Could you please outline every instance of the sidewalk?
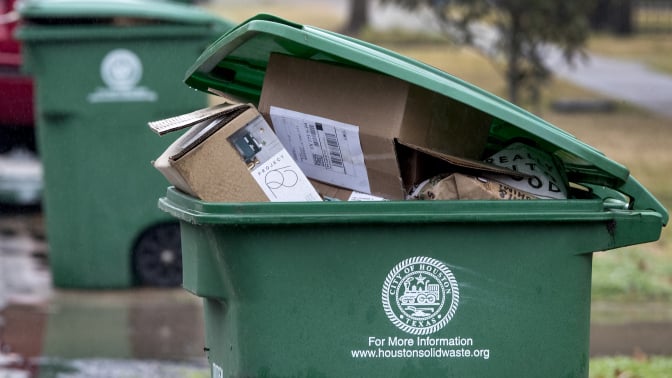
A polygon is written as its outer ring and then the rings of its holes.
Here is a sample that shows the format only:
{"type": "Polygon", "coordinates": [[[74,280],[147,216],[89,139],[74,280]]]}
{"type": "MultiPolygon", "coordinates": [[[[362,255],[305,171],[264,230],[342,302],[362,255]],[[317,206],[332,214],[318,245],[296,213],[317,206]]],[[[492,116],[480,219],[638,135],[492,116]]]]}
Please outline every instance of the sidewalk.
{"type": "MultiPolygon", "coordinates": [[[[672,118],[672,76],[652,71],[639,62],[605,57],[595,54],[588,53],[588,57],[585,61],[577,60],[572,67],[565,63],[559,49],[549,48],[546,62],[556,76],[615,100],[629,103],[665,117],[672,118]]],[[[394,6],[383,6],[374,0],[371,9],[370,19],[372,27],[383,30],[393,28],[431,32],[440,32],[440,28],[429,12],[418,12],[412,13],[394,6]]],[[[496,43],[497,34],[493,29],[483,25],[475,25],[474,30],[476,47],[485,52],[492,51],[492,46],[496,43]]]]}
{"type": "Polygon", "coordinates": [[[672,118],[672,76],[652,71],[639,62],[611,58],[589,53],[588,58],[585,62],[577,62],[574,67],[568,66],[562,59],[560,52],[556,50],[550,53],[547,58],[547,62],[557,76],[578,85],[609,97],[639,106],[652,112],[665,117],[672,118]]]}

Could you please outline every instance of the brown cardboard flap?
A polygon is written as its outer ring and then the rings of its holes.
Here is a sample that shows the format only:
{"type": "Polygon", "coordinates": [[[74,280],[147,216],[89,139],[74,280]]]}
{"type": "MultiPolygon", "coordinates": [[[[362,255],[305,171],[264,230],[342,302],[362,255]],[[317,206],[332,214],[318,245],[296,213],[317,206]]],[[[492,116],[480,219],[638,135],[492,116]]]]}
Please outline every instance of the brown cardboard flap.
{"type": "Polygon", "coordinates": [[[242,104],[247,102],[245,100],[241,98],[210,87],[209,86],[208,91],[208,92],[213,95],[217,96],[218,100],[229,104],[242,104]]]}
{"type": "Polygon", "coordinates": [[[335,199],[341,201],[348,201],[348,199],[352,193],[352,191],[348,189],[338,187],[310,179],[310,181],[313,186],[322,197],[328,200],[332,200],[335,199]]]}
{"type": "Polygon", "coordinates": [[[411,144],[424,147],[447,155],[464,157],[472,159],[481,159],[488,138],[493,117],[479,110],[448,97],[411,84],[409,88],[404,116],[399,133],[395,137],[411,144]]]}
{"type": "Polygon", "coordinates": [[[520,178],[530,177],[529,175],[515,171],[510,169],[479,161],[440,153],[427,148],[404,142],[397,139],[395,141],[398,161],[404,188],[408,189],[413,185],[417,184],[429,178],[442,174],[457,172],[464,172],[476,174],[491,173],[506,175],[511,177],[520,178]]]}
{"type": "Polygon", "coordinates": [[[196,125],[196,124],[230,113],[239,112],[236,114],[239,114],[250,106],[249,104],[233,104],[223,103],[210,107],[197,110],[193,112],[161,120],[149,122],[148,125],[157,134],[162,135],[196,125]]]}

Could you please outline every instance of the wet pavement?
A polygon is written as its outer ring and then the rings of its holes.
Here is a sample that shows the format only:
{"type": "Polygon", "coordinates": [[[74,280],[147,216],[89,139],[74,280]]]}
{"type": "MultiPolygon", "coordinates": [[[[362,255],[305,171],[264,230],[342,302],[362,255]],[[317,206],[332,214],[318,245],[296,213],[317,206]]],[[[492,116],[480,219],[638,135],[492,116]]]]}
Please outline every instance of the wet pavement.
{"type": "Polygon", "coordinates": [[[202,313],[199,299],[179,289],[160,290],[150,289],[108,292],[95,292],[55,290],[46,302],[11,305],[0,312],[4,322],[0,336],[3,346],[3,355],[8,360],[4,367],[0,364],[0,378],[4,372],[13,370],[27,372],[27,377],[187,377],[207,370],[203,349],[204,343],[202,313]]]}
{"type": "Polygon", "coordinates": [[[643,303],[627,303],[621,304],[594,302],[591,307],[590,354],[595,357],[600,356],[644,356],[659,355],[672,356],[672,307],[669,302],[643,303]]]}
{"type": "Polygon", "coordinates": [[[170,289],[141,289],[110,291],[65,290],[52,288],[48,262],[48,248],[45,238],[42,217],[39,207],[0,206],[0,378],[67,377],[204,377],[208,375],[204,347],[204,328],[201,300],[180,288],[170,289]]]}

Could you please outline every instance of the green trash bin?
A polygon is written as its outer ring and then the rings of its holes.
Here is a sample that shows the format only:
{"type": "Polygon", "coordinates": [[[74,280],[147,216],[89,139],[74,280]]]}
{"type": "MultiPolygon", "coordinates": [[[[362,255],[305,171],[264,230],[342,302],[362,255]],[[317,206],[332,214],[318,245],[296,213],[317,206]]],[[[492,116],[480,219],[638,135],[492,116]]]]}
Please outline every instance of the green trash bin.
{"type": "Polygon", "coordinates": [[[573,190],[568,200],[515,200],[259,203],[217,203],[200,201],[170,187],[158,206],[181,221],[184,288],[204,299],[206,349],[213,377],[520,377],[579,377],[588,375],[592,253],[657,240],[669,217],[665,208],[631,176],[626,168],[532,114],[441,71],[370,44],[326,31],[261,15],[238,26],[209,47],[190,70],[185,81],[193,87],[205,91],[211,88],[257,103],[270,52],[341,64],[390,75],[468,104],[493,116],[489,142],[496,145],[521,137],[532,140],[545,151],[563,160],[569,180],[584,190],[573,190]]]}
{"type": "Polygon", "coordinates": [[[165,286],[179,284],[181,277],[178,224],[156,208],[155,199],[166,188],[163,179],[151,166],[150,161],[172,141],[168,138],[157,141],[145,127],[147,121],[207,106],[207,96],[184,87],[178,79],[209,43],[231,27],[229,23],[197,8],[168,2],[131,0],[116,1],[37,0],[24,2],[19,9],[23,24],[16,36],[23,41],[24,64],[35,80],[36,128],[38,149],[43,163],[45,187],[43,201],[51,267],[55,286],[73,288],[125,288],[135,283],[165,286]]]}

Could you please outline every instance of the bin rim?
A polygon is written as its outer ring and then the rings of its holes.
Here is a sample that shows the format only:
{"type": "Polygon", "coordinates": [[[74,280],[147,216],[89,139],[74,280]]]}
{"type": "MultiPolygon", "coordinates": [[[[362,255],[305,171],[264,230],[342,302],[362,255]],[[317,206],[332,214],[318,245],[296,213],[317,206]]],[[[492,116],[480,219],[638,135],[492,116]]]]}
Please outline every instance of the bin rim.
{"type": "Polygon", "coordinates": [[[484,200],[428,201],[301,202],[225,203],[205,202],[183,193],[173,187],[168,187],[165,197],[159,198],[158,207],[183,223],[192,224],[199,228],[207,228],[216,226],[233,227],[293,227],[301,225],[325,225],[333,228],[339,225],[350,227],[358,225],[381,225],[397,227],[412,224],[425,224],[435,226],[463,225],[495,227],[507,224],[534,224],[546,227],[558,227],[562,224],[579,225],[597,224],[606,228],[611,238],[600,250],[604,250],[655,241],[660,238],[662,227],[661,214],[651,210],[640,211],[609,209],[601,199],[585,200],[484,200]]]}
{"type": "Polygon", "coordinates": [[[226,25],[228,29],[234,26],[230,21],[226,20],[197,7],[166,0],[98,0],[94,1],[80,0],[27,0],[19,3],[17,9],[21,18],[25,20],[56,19],[89,18],[102,19],[124,17],[157,21],[168,23],[196,25],[226,25]]]}
{"type": "Polygon", "coordinates": [[[621,215],[631,218],[642,217],[650,217],[660,220],[660,214],[654,211],[640,211],[609,209],[601,199],[539,200],[457,200],[435,201],[353,201],[281,202],[209,202],[200,200],[171,186],[167,188],[166,195],[159,199],[158,205],[160,209],[185,222],[197,224],[231,224],[235,225],[252,224],[264,225],[269,224],[359,223],[461,223],[465,222],[484,223],[523,222],[577,222],[609,221],[621,215]]]}

